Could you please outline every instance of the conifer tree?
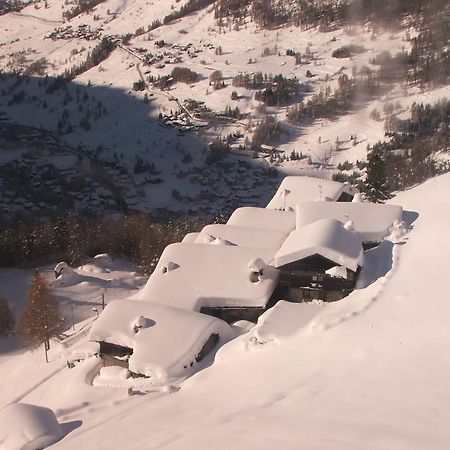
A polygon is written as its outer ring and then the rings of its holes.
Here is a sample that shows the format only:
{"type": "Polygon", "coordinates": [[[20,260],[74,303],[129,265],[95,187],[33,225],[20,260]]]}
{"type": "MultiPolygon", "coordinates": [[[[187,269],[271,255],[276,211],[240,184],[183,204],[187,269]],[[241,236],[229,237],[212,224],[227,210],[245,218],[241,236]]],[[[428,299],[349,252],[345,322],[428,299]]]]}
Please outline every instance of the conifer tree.
{"type": "Polygon", "coordinates": [[[37,347],[44,342],[47,351],[50,347],[50,338],[57,336],[65,330],[64,320],[59,311],[58,304],[48,288],[45,280],[42,275],[37,273],[33,280],[28,292],[27,301],[19,323],[18,331],[25,341],[37,347]]]}
{"type": "Polygon", "coordinates": [[[390,197],[389,191],[387,185],[387,181],[386,170],[384,161],[378,152],[373,152],[373,151],[368,154],[367,173],[364,188],[365,193],[369,200],[376,203],[382,202],[390,197]]]}
{"type": "Polygon", "coordinates": [[[9,305],[5,298],[0,296],[0,336],[7,336],[11,334],[14,329],[15,324],[14,322],[14,318],[9,305]]]}

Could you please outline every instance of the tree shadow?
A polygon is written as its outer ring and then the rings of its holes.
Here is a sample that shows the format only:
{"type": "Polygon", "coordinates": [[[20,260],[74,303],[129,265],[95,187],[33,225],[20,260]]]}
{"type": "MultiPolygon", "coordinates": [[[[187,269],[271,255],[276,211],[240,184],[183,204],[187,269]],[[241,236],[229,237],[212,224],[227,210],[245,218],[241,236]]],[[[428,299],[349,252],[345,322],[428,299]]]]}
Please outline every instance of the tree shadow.
{"type": "Polygon", "coordinates": [[[10,355],[20,353],[27,348],[23,342],[16,336],[11,336],[9,337],[0,337],[0,355],[8,354],[10,355]]]}
{"type": "Polygon", "coordinates": [[[68,434],[79,428],[84,423],[80,420],[75,420],[73,421],[60,423],[60,426],[62,430],[62,435],[61,440],[65,438],[68,434]]]}
{"type": "MultiPolygon", "coordinates": [[[[159,211],[208,219],[220,213],[231,213],[230,204],[240,204],[242,193],[237,195],[234,182],[224,186],[220,181],[224,176],[211,178],[207,173],[205,163],[211,132],[191,130],[180,133],[178,122],[169,127],[160,116],[178,108],[161,94],[161,101],[153,100],[160,95],[157,89],[154,96],[145,95],[146,91],[136,92],[126,88],[121,89],[105,84],[81,84],[76,81],[62,83],[55,77],[24,76],[11,73],[1,73],[0,78],[0,148],[1,157],[0,174],[7,194],[0,201],[0,212],[8,223],[72,214],[81,215],[100,215],[138,211],[151,212],[156,220],[165,218],[159,211]],[[208,186],[208,193],[214,193],[214,199],[207,198],[203,186],[208,186]],[[158,172],[159,184],[152,183],[154,172],[158,172]]],[[[223,175],[234,174],[239,178],[241,168],[235,158],[225,157],[224,161],[232,163],[223,171],[218,165],[215,170],[223,175]]],[[[256,180],[265,177],[269,172],[260,163],[248,159],[256,180]]],[[[246,201],[262,207],[258,192],[249,191],[246,201]]]]}

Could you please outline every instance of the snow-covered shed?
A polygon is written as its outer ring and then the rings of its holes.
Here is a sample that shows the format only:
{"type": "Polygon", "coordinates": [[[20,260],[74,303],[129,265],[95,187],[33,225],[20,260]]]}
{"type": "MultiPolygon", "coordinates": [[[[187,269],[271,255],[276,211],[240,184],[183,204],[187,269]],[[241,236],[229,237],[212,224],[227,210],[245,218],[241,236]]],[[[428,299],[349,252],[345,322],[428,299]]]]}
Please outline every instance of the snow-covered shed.
{"type": "Polygon", "coordinates": [[[343,223],[352,222],[354,230],[360,234],[364,247],[368,248],[378,244],[388,235],[395,224],[402,222],[402,207],[398,205],[369,203],[370,202],[352,202],[348,203],[336,202],[307,202],[297,205],[297,229],[322,219],[327,218],[337,219],[343,223]]]}
{"type": "Polygon", "coordinates": [[[287,234],[295,229],[296,215],[294,210],[290,211],[281,211],[263,208],[253,207],[242,207],[235,210],[227,221],[227,225],[239,226],[244,227],[259,228],[276,231],[283,232],[287,234]]]}
{"type": "Polygon", "coordinates": [[[271,249],[278,250],[281,246],[287,236],[288,233],[260,228],[254,228],[223,224],[212,224],[204,227],[197,237],[195,243],[201,244],[224,245],[233,245],[265,249],[271,249]]]}
{"type": "Polygon", "coordinates": [[[346,202],[351,202],[354,196],[359,191],[348,183],[343,183],[331,180],[305,176],[289,176],[284,178],[275,194],[267,206],[268,209],[285,210],[295,209],[295,206],[302,202],[315,201],[346,202]]]}
{"type": "Polygon", "coordinates": [[[291,233],[275,256],[275,265],[280,271],[280,286],[285,289],[289,299],[301,301],[305,299],[314,298],[330,301],[338,300],[346,295],[354,288],[358,274],[363,264],[363,248],[360,235],[336,219],[322,219],[297,229],[291,233]]]}
{"type": "Polygon", "coordinates": [[[128,368],[133,376],[139,375],[151,378],[156,385],[165,384],[176,378],[182,378],[190,375],[196,370],[197,366],[219,343],[228,340],[233,334],[231,327],[225,322],[216,318],[195,312],[137,300],[118,300],[110,302],[91,328],[89,339],[100,343],[100,354],[105,365],[117,365],[128,368]]]}
{"type": "Polygon", "coordinates": [[[168,245],[162,254],[157,266],[145,286],[138,295],[140,299],[154,303],[164,304],[188,310],[203,312],[223,318],[229,322],[240,319],[255,320],[264,310],[278,284],[278,270],[269,265],[274,255],[274,250],[253,248],[230,245],[205,245],[182,243],[168,245]]]}

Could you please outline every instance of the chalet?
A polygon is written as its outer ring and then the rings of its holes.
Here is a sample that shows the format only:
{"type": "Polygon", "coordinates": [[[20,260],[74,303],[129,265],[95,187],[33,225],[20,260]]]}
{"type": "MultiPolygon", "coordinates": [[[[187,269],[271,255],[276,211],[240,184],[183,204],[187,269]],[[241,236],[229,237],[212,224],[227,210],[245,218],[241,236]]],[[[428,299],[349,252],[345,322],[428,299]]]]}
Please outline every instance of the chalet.
{"type": "Polygon", "coordinates": [[[268,204],[266,208],[271,209],[285,210],[294,209],[295,206],[303,202],[312,201],[351,202],[354,196],[359,191],[349,184],[325,179],[303,176],[289,176],[284,178],[273,198],[268,204]]]}
{"type": "Polygon", "coordinates": [[[353,229],[360,234],[364,249],[366,249],[376,246],[388,235],[395,224],[401,223],[403,211],[401,206],[395,205],[380,204],[365,202],[352,202],[348,203],[336,202],[307,202],[297,205],[297,228],[301,228],[304,226],[325,218],[329,218],[336,219],[343,223],[351,221],[353,225],[353,229]]]}
{"type": "Polygon", "coordinates": [[[363,264],[363,248],[359,234],[349,229],[336,219],[323,219],[299,228],[291,233],[275,256],[275,267],[280,270],[280,291],[284,298],[291,301],[308,301],[312,299],[318,299],[326,301],[336,301],[346,296],[354,289],[358,275],[363,264]]]}
{"type": "Polygon", "coordinates": [[[270,303],[278,283],[278,270],[269,265],[275,254],[276,249],[261,249],[235,246],[222,241],[220,245],[201,245],[193,243],[177,243],[169,245],[163,252],[157,266],[145,286],[138,295],[140,300],[204,313],[219,317],[229,322],[243,319],[255,321],[270,303]]]}
{"type": "Polygon", "coordinates": [[[216,349],[219,343],[224,343],[234,335],[230,326],[220,319],[190,311],[134,300],[117,300],[108,304],[106,308],[92,326],[90,333],[90,340],[100,343],[100,354],[103,366],[115,365],[129,369],[133,377],[141,376],[151,378],[155,385],[166,384],[172,380],[186,377],[192,374],[203,360],[216,349]]]}
{"type": "Polygon", "coordinates": [[[242,207],[236,209],[232,214],[227,222],[227,225],[264,229],[286,233],[289,233],[295,229],[296,215],[295,211],[283,211],[272,209],[252,207],[242,207]]]}

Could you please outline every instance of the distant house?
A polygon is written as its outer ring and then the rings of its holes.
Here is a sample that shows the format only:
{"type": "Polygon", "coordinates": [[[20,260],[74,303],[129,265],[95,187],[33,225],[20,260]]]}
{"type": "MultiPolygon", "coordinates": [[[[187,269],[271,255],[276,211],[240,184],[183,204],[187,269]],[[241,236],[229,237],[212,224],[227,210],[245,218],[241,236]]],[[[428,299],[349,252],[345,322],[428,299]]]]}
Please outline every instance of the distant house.
{"type": "Polygon", "coordinates": [[[322,202],[326,201],[333,202],[351,202],[354,196],[359,191],[349,184],[325,179],[303,176],[289,176],[284,178],[273,198],[268,204],[266,208],[278,210],[293,210],[299,204],[303,202],[315,201],[322,202]]]}
{"type": "Polygon", "coordinates": [[[140,300],[209,314],[222,318],[228,322],[243,319],[255,321],[266,309],[278,284],[278,270],[269,265],[277,250],[240,247],[223,241],[217,245],[204,245],[188,243],[177,243],[169,245],[162,254],[157,266],[139,295],[140,300]]]}
{"type": "Polygon", "coordinates": [[[90,340],[100,343],[100,355],[104,366],[115,365],[129,369],[133,377],[143,376],[151,378],[155,385],[163,384],[191,375],[204,358],[214,351],[220,342],[225,342],[233,336],[232,329],[222,320],[195,312],[134,300],[117,300],[109,303],[92,327],[90,333],[90,340]]]}
{"type": "Polygon", "coordinates": [[[276,153],[280,153],[280,152],[276,147],[263,144],[261,144],[259,148],[261,153],[266,154],[264,155],[272,156],[276,154],[276,153]]]}
{"type": "Polygon", "coordinates": [[[275,267],[280,270],[280,294],[286,299],[292,301],[308,301],[312,299],[331,301],[339,300],[350,293],[354,289],[358,275],[363,264],[363,248],[359,234],[346,228],[342,223],[334,219],[323,219],[299,228],[291,233],[275,256],[275,267]]]}
{"type": "Polygon", "coordinates": [[[328,218],[336,219],[344,223],[351,221],[354,230],[360,234],[364,248],[367,249],[378,245],[390,232],[395,223],[401,222],[403,211],[401,206],[396,205],[378,204],[366,202],[336,203],[338,202],[307,202],[297,205],[297,229],[322,219],[328,218]]]}
{"type": "Polygon", "coordinates": [[[296,225],[296,215],[295,211],[281,211],[272,209],[252,207],[242,207],[236,209],[232,214],[227,222],[227,225],[265,229],[285,233],[287,234],[294,230],[296,225]]]}

